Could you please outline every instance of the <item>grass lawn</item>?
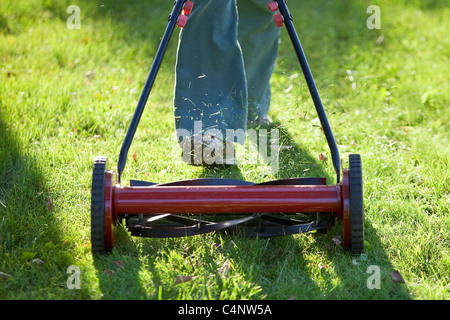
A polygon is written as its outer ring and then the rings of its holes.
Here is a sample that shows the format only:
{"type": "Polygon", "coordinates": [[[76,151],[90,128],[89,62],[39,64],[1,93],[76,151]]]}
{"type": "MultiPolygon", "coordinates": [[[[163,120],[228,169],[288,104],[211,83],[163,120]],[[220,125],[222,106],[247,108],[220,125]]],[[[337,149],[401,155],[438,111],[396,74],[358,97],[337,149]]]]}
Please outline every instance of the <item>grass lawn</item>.
{"type": "MultiPolygon", "coordinates": [[[[449,6],[445,0],[377,1],[381,19],[380,29],[369,29],[366,24],[370,1],[289,1],[289,7],[328,115],[345,167],[349,153],[361,153],[363,163],[366,252],[360,256],[352,255],[333,240],[343,232],[340,223],[325,234],[306,234],[270,239],[251,239],[219,234],[173,239],[146,239],[131,237],[123,227],[118,228],[118,241],[113,253],[93,259],[90,241],[90,190],[93,158],[98,155],[108,156],[111,166],[115,168],[120,147],[164,30],[173,1],[153,0],[101,1],[1,0],[0,9],[0,299],[320,299],[400,299],[431,300],[450,299],[449,128],[450,75],[449,6]],[[67,7],[75,3],[81,10],[80,29],[67,28],[67,7]],[[79,271],[80,288],[69,289],[74,273],[72,267],[79,271]],[[374,271],[379,271],[379,285],[374,288],[372,283],[374,271]],[[398,283],[392,273],[400,272],[405,283],[398,283]],[[190,280],[177,284],[180,274],[190,280]],[[228,269],[226,274],[220,272],[225,264],[228,269]]],[[[279,169],[274,175],[265,164],[243,163],[236,168],[217,170],[182,165],[174,133],[172,107],[177,29],[173,37],[131,148],[123,180],[135,179],[164,182],[203,177],[224,177],[258,182],[291,177],[324,176],[333,182],[334,174],[332,163],[318,159],[321,153],[330,155],[302,74],[286,32],[282,30],[282,42],[272,82],[273,94],[271,115],[280,126],[282,146],[279,169]]]]}

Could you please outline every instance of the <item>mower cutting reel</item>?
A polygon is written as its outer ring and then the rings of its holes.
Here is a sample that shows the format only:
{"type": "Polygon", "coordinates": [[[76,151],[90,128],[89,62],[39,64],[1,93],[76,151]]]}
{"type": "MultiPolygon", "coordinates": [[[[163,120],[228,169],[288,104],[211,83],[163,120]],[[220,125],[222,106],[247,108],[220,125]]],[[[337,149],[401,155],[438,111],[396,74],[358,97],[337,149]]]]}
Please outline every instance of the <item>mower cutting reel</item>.
{"type": "Polygon", "coordinates": [[[125,225],[132,236],[158,238],[191,236],[214,232],[233,232],[250,237],[272,237],[290,235],[298,233],[327,230],[333,223],[335,218],[343,222],[343,245],[356,254],[364,251],[364,226],[361,159],[359,155],[349,155],[350,169],[343,169],[343,180],[335,185],[327,185],[324,178],[295,178],[271,181],[257,184],[239,180],[210,178],[185,180],[162,184],[132,180],[129,188],[113,183],[114,173],[108,169],[107,158],[98,156],[94,161],[92,189],[91,228],[92,233],[91,240],[93,253],[110,252],[114,246],[114,226],[125,220],[125,225]]]}
{"type": "Polygon", "coordinates": [[[165,31],[120,151],[116,174],[109,169],[107,157],[96,157],[93,166],[91,201],[91,240],[93,253],[102,253],[109,252],[114,248],[115,236],[114,227],[122,221],[132,236],[155,238],[183,237],[215,232],[237,233],[248,237],[270,237],[291,235],[304,232],[325,231],[333,225],[335,220],[341,221],[343,228],[343,246],[355,253],[362,253],[364,249],[364,225],[363,192],[361,157],[355,153],[349,156],[349,168],[341,169],[338,149],[304,53],[292,22],[292,17],[288,10],[285,0],[278,0],[269,3],[269,9],[274,12],[280,10],[274,16],[277,26],[285,25],[297,55],[331,152],[333,165],[336,172],[336,184],[328,185],[325,178],[293,178],[257,183],[239,180],[207,178],[177,181],[161,184],[151,182],[131,180],[129,187],[121,186],[121,175],[125,165],[127,154],[171,36],[176,25],[183,28],[193,7],[193,1],[176,0],[165,31]]]}

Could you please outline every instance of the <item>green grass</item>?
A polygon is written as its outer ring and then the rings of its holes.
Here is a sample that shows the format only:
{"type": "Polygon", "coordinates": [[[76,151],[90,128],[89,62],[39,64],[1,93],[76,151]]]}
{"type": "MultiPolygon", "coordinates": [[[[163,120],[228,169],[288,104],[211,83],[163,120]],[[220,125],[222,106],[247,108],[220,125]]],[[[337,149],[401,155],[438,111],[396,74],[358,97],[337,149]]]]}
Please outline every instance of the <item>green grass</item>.
{"type": "MultiPolygon", "coordinates": [[[[132,237],[119,227],[117,246],[112,253],[94,260],[90,251],[90,184],[93,159],[98,155],[107,155],[114,170],[121,144],[171,9],[172,1],[78,1],[81,11],[81,29],[70,30],[66,26],[68,1],[33,0],[20,2],[4,0],[0,7],[0,299],[430,299],[450,299],[449,128],[449,9],[444,0],[378,1],[381,12],[381,30],[366,28],[368,1],[290,1],[290,10],[328,114],[345,165],[349,153],[360,153],[363,161],[367,251],[365,256],[353,256],[332,240],[341,234],[341,224],[324,234],[305,234],[273,239],[246,239],[215,234],[177,239],[144,239],[132,237]],[[77,265],[81,273],[81,289],[67,289],[67,267],[77,265]],[[381,272],[381,289],[367,289],[368,268],[377,265],[381,272]],[[400,271],[405,284],[394,283],[390,273],[400,271]],[[175,285],[177,275],[193,276],[190,281],[175,285]],[[226,275],[220,275],[219,270],[227,260],[231,268],[226,275]]],[[[212,170],[181,165],[173,130],[172,103],[177,30],[170,45],[132,146],[123,179],[138,179],[162,182],[201,177],[224,177],[258,181],[301,176],[326,176],[330,182],[334,179],[332,164],[318,160],[319,153],[329,153],[293,50],[286,33],[282,29],[282,45],[273,77],[273,101],[271,114],[281,128],[283,148],[278,172],[273,176],[264,164],[244,163],[235,169],[212,170]]]]}

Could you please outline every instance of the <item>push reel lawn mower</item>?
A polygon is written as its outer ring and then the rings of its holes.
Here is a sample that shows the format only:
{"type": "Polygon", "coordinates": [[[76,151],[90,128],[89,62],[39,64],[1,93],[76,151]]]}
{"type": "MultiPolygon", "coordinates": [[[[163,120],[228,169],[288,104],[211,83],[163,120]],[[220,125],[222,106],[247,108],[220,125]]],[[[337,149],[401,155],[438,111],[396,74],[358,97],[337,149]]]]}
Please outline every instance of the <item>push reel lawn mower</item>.
{"type": "Polygon", "coordinates": [[[124,169],[128,151],[175,26],[184,27],[194,2],[186,0],[176,0],[169,18],[168,23],[126,135],[119,155],[117,175],[109,169],[106,157],[95,157],[93,168],[91,199],[91,236],[92,250],[93,254],[109,252],[113,249],[115,240],[115,226],[120,222],[125,221],[125,226],[132,236],[156,238],[182,237],[222,231],[229,232],[238,230],[242,235],[253,237],[272,237],[307,232],[325,230],[331,226],[336,219],[343,222],[343,246],[354,253],[362,253],[364,249],[364,218],[361,157],[356,154],[349,155],[349,168],[341,168],[339,152],[307,61],[292,21],[292,17],[284,0],[271,1],[268,6],[274,13],[275,22],[278,27],[285,25],[296,53],[311,95],[332,156],[332,161],[336,174],[336,185],[327,185],[325,178],[294,178],[258,183],[229,179],[205,178],[179,181],[161,184],[142,181],[131,180],[129,187],[121,186],[121,175],[124,169]]]}

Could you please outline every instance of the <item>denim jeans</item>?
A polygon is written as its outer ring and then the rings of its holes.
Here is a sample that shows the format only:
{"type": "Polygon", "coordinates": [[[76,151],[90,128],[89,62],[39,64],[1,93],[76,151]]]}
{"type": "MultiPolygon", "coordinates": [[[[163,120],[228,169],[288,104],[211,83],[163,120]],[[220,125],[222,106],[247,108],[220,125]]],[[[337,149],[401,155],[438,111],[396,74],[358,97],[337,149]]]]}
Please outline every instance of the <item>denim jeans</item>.
{"type": "Polygon", "coordinates": [[[223,132],[227,129],[239,129],[246,130],[247,122],[266,116],[269,111],[271,94],[270,81],[279,47],[279,30],[275,25],[272,12],[267,7],[268,0],[193,0],[194,8],[185,26],[180,33],[175,71],[174,110],[175,128],[194,133],[194,123],[201,121],[203,131],[214,128],[223,132]]]}

